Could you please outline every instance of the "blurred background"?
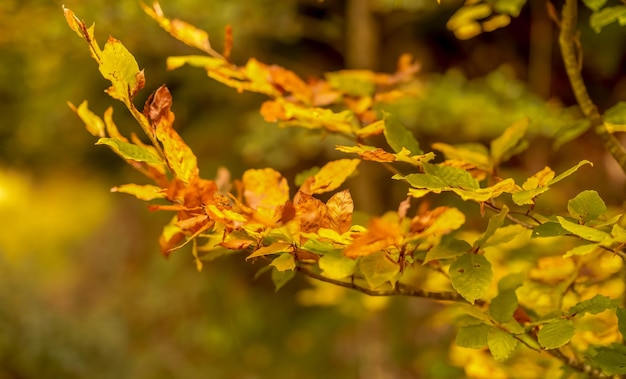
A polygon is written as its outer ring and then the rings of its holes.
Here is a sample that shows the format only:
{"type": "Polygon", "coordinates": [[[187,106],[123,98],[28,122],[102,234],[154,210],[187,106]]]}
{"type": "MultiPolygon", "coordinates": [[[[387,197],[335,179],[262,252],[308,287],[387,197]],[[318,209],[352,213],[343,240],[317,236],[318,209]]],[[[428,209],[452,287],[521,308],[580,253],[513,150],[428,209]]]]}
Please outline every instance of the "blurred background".
{"type": "MultiPolygon", "coordinates": [[[[380,299],[311,282],[299,277],[276,294],[268,275],[253,279],[260,267],[244,263],[241,255],[210,262],[198,273],[189,250],[176,251],[168,260],[159,254],[157,238],[171,215],[148,212],[144,204],[123,194],[110,194],[109,187],[145,180],[105,147],[98,146],[66,104],[87,101],[97,115],[112,104],[116,123],[124,134],[140,131],[123,107],[102,92],[109,85],[100,75],[84,43],[67,27],[59,0],[1,0],[0,17],[0,378],[461,378],[463,370],[452,365],[448,353],[454,330],[435,303],[414,298],[380,299]]],[[[163,0],[161,4],[167,16],[180,18],[208,31],[215,49],[221,50],[224,26],[231,24],[234,30],[233,60],[241,65],[250,57],[289,68],[305,78],[344,68],[361,68],[392,72],[401,53],[411,53],[422,65],[418,80],[423,89],[422,96],[390,106],[427,146],[431,142],[488,141],[525,114],[530,117],[534,149],[511,164],[510,172],[532,173],[548,163],[557,170],[583,158],[573,153],[585,149],[590,160],[605,162],[597,140],[581,138],[553,150],[552,141],[579,120],[555,45],[556,31],[546,14],[544,1],[531,1],[509,27],[462,42],[444,27],[461,1],[409,0],[255,0],[163,0]]],[[[101,46],[110,34],[123,42],[146,72],[146,86],[135,102],[142,105],[149,93],[165,83],[173,94],[177,129],[199,157],[203,177],[212,178],[219,166],[227,166],[236,178],[247,168],[271,166],[282,171],[291,181],[296,173],[332,157],[335,142],[298,129],[281,129],[263,122],[258,112],[262,96],[238,93],[210,80],[201,69],[183,68],[169,73],[165,68],[166,56],[197,53],[169,36],[144,14],[136,0],[65,0],[64,4],[91,25],[101,46]]],[[[624,31],[617,26],[607,27],[601,38],[582,23],[586,75],[592,95],[603,110],[626,97],[624,31]]],[[[388,187],[387,174],[372,167],[367,178],[382,184],[366,192],[367,182],[354,181],[357,209],[377,214],[396,208],[406,189],[388,187]]],[[[621,201],[623,178],[614,174],[609,164],[592,179],[609,183],[601,194],[608,203],[621,201]]]]}

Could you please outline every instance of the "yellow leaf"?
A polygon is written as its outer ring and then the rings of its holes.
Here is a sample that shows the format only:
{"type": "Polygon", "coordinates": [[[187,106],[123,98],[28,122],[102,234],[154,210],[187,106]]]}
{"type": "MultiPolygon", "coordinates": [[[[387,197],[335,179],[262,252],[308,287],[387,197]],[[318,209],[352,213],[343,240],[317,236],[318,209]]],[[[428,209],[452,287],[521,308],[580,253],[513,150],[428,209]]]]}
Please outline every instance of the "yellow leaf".
{"type": "Polygon", "coordinates": [[[366,256],[383,250],[396,245],[402,237],[402,232],[399,225],[379,218],[374,218],[369,223],[366,231],[361,233],[353,233],[353,243],[344,250],[343,254],[348,257],[355,258],[361,256],[366,256]]]}
{"type": "Polygon", "coordinates": [[[294,248],[292,244],[283,242],[277,242],[267,246],[261,247],[248,256],[246,260],[257,257],[286,252],[293,252],[294,248]]]}
{"type": "Polygon", "coordinates": [[[144,85],[143,71],[140,71],[137,62],[130,52],[126,49],[120,41],[110,36],[105,45],[102,51],[99,69],[104,78],[108,79],[113,84],[106,91],[111,97],[123,101],[127,106],[132,107],[131,99],[144,85]]]}
{"type": "Polygon", "coordinates": [[[244,196],[248,205],[253,209],[257,210],[262,209],[271,210],[275,210],[278,206],[283,205],[289,200],[289,188],[286,179],[282,177],[280,173],[273,169],[269,168],[263,169],[252,169],[245,171],[242,178],[244,189],[244,196]]]}
{"type": "Polygon", "coordinates": [[[395,154],[390,153],[380,148],[370,146],[360,145],[355,146],[342,146],[340,145],[336,146],[336,150],[341,151],[347,153],[356,153],[364,160],[379,162],[394,162],[396,158],[395,154]]]}
{"type": "Polygon", "coordinates": [[[197,165],[197,158],[190,148],[185,143],[177,132],[173,129],[174,113],[170,111],[171,101],[171,96],[167,87],[161,85],[152,98],[146,106],[149,119],[154,129],[157,140],[161,143],[168,166],[178,179],[187,184],[198,178],[199,172],[197,165]]]}
{"type": "Polygon", "coordinates": [[[320,169],[313,178],[313,182],[310,188],[312,194],[319,194],[329,192],[334,190],[341,186],[347,178],[353,174],[360,162],[360,159],[341,159],[339,160],[329,162],[320,169]]]}
{"type": "Polygon", "coordinates": [[[329,220],[330,228],[338,233],[342,234],[348,231],[352,224],[352,215],[354,208],[353,202],[349,190],[346,189],[333,195],[326,203],[327,209],[327,215],[329,220]]]}
{"type": "Polygon", "coordinates": [[[542,187],[548,186],[550,182],[555,177],[555,172],[550,168],[546,166],[545,168],[538,172],[533,175],[526,180],[522,186],[522,188],[526,190],[530,190],[542,187]]]}
{"type": "Polygon", "coordinates": [[[132,195],[141,200],[148,201],[153,200],[159,198],[165,198],[166,194],[162,188],[152,185],[140,185],[130,183],[132,184],[128,184],[117,186],[111,189],[111,192],[117,192],[126,193],[132,195]]]}
{"type": "Polygon", "coordinates": [[[89,110],[88,106],[88,102],[85,100],[77,107],[72,104],[73,103],[68,102],[69,107],[75,112],[84,123],[86,128],[93,136],[102,138],[106,136],[105,131],[105,124],[101,118],[89,110]]]}

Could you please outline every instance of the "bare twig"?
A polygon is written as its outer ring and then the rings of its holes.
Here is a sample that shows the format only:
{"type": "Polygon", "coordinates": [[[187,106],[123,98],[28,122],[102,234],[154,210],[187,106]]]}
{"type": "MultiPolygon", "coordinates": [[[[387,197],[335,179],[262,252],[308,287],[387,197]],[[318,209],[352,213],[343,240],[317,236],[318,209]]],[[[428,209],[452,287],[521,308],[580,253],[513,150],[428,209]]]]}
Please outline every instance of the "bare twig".
{"type": "MultiPolygon", "coordinates": [[[[314,279],[346,288],[353,289],[368,295],[371,296],[406,296],[426,298],[436,300],[458,302],[468,302],[464,298],[457,293],[452,291],[438,292],[433,292],[415,288],[402,283],[397,283],[393,289],[387,290],[375,290],[361,286],[352,281],[344,281],[329,278],[314,272],[303,266],[297,266],[296,271],[314,279]]],[[[480,300],[476,300],[474,304],[483,306],[484,302],[480,300]]]]}
{"type": "Polygon", "coordinates": [[[564,65],[573,91],[579,105],[584,115],[590,122],[595,131],[602,139],[605,147],[619,164],[626,174],[626,151],[617,139],[608,131],[600,114],[596,106],[589,97],[586,87],[582,78],[580,69],[581,55],[580,43],[576,31],[577,9],[577,0],[566,0],[562,10],[562,15],[560,24],[561,28],[559,39],[564,65]]]}

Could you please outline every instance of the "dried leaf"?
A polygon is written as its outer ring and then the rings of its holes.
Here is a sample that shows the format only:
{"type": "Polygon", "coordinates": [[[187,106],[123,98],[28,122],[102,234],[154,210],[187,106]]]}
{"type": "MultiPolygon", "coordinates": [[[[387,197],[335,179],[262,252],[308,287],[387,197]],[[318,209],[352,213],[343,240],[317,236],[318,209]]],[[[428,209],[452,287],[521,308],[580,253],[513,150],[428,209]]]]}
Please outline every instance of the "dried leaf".
{"type": "Polygon", "coordinates": [[[342,234],[348,231],[352,224],[352,215],[354,208],[353,202],[349,190],[346,189],[333,195],[326,203],[328,219],[329,219],[330,228],[342,234]]]}

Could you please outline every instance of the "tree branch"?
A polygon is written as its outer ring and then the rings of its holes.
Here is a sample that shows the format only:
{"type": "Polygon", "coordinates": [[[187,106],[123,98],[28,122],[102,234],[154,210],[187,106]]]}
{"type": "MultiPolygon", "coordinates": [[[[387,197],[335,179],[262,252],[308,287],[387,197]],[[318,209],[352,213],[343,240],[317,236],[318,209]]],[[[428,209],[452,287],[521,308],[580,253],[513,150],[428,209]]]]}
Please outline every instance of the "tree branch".
{"type": "MultiPolygon", "coordinates": [[[[457,293],[452,291],[438,292],[432,292],[414,288],[408,285],[398,282],[394,288],[390,290],[375,290],[361,286],[351,281],[348,282],[329,278],[314,272],[302,266],[296,266],[295,270],[311,278],[325,282],[342,287],[356,290],[370,296],[408,296],[425,298],[442,301],[467,302],[464,298],[457,293]]],[[[480,300],[476,300],[474,304],[479,305],[483,305],[484,301],[480,300]]]]}
{"type": "Polygon", "coordinates": [[[579,41],[576,32],[577,8],[577,0],[566,0],[562,10],[561,28],[559,38],[559,42],[562,54],[563,61],[571,86],[578,103],[584,115],[590,122],[596,133],[603,141],[605,147],[619,164],[623,171],[626,173],[626,151],[619,141],[608,131],[600,114],[596,106],[590,98],[580,72],[580,61],[577,57],[577,46],[580,53],[579,41]]]}

